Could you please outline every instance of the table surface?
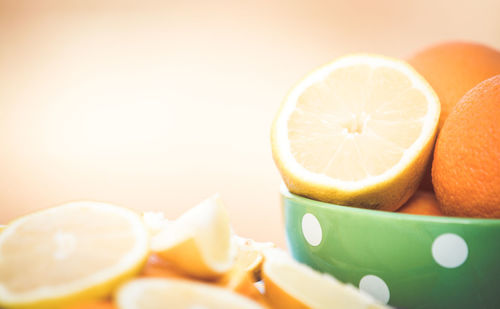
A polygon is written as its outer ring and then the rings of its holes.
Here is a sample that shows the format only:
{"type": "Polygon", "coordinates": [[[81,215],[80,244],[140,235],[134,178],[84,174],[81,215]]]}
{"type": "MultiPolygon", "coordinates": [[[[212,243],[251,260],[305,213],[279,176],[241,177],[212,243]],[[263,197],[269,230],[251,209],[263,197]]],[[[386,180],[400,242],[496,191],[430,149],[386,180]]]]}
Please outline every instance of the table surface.
{"type": "Polygon", "coordinates": [[[0,1],[0,172],[0,223],[33,210],[73,200],[92,200],[107,201],[141,210],[158,210],[173,218],[215,192],[219,192],[228,206],[235,230],[238,234],[285,245],[279,198],[280,177],[272,161],[269,132],[272,119],[287,90],[310,70],[347,52],[368,52],[403,58],[432,43],[450,39],[473,40],[500,48],[500,1],[360,1],[218,1],[144,1],[139,4],[96,1],[79,2],[58,0],[33,2],[23,1],[0,1]]]}

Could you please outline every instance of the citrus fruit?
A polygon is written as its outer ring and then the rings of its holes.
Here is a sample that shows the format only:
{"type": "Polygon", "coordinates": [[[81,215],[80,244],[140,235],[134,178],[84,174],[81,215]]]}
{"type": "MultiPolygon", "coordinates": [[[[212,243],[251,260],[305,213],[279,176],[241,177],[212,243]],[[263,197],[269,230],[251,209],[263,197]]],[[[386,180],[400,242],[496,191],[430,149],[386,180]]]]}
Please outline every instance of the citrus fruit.
{"type": "Polygon", "coordinates": [[[254,276],[243,268],[234,267],[226,274],[220,279],[216,281],[217,285],[229,290],[235,292],[244,296],[252,299],[257,302],[261,304],[267,304],[265,298],[255,285],[256,282],[254,276]]]}
{"type": "Polygon", "coordinates": [[[209,279],[217,278],[230,269],[232,265],[235,252],[233,244],[231,240],[232,234],[228,214],[218,195],[214,195],[188,211],[176,220],[170,223],[167,228],[163,230],[152,238],[152,250],[175,267],[184,272],[192,276],[200,278],[209,279]]]}
{"type": "MultiPolygon", "coordinates": [[[[500,74],[500,51],[478,43],[466,42],[452,41],[434,45],[426,48],[413,55],[408,61],[430,84],[438,95],[441,106],[441,114],[438,127],[438,131],[441,129],[450,112],[464,94],[480,82],[495,75],[500,74]]],[[[433,191],[431,173],[432,161],[430,163],[426,169],[420,188],[424,190],[433,191]]]]}
{"type": "Polygon", "coordinates": [[[441,128],[453,108],[465,93],[482,81],[500,73],[500,51],[478,43],[453,41],[434,45],[426,48],[412,56],[408,61],[430,84],[438,95],[441,105],[441,114],[439,124],[439,129],[441,128]]]}
{"type": "Polygon", "coordinates": [[[260,280],[261,267],[264,260],[264,251],[270,248],[274,248],[275,244],[268,242],[264,243],[255,241],[251,239],[233,235],[233,240],[236,250],[236,254],[232,268],[217,281],[217,284],[225,288],[250,298],[262,304],[266,303],[262,295],[256,287],[255,283],[260,280]]]}
{"type": "Polygon", "coordinates": [[[263,266],[263,278],[265,286],[265,293],[274,308],[313,308],[317,309],[338,308],[348,308],[352,309],[363,308],[386,308],[370,296],[356,289],[350,285],[345,285],[329,275],[320,273],[305,265],[299,263],[293,260],[283,252],[276,250],[266,250],[266,259],[263,266]]]}
{"type": "Polygon", "coordinates": [[[5,229],[5,225],[0,225],[0,232],[1,232],[5,229]]]}
{"type": "Polygon", "coordinates": [[[275,248],[277,246],[271,242],[258,242],[251,239],[238,236],[234,234],[233,239],[236,249],[236,254],[234,262],[233,268],[239,268],[251,274],[256,281],[260,280],[261,267],[264,259],[264,251],[271,248],[275,248]]]}
{"type": "Polygon", "coordinates": [[[117,309],[117,308],[112,302],[108,301],[102,301],[97,300],[99,301],[94,301],[86,302],[76,305],[70,306],[63,309],[117,309]]]}
{"type": "Polygon", "coordinates": [[[293,193],[317,200],[343,205],[385,210],[394,210],[400,207],[416,190],[433,146],[440,110],[438,98],[427,82],[405,62],[376,55],[350,55],[336,60],[309,74],[286,97],[273,123],[271,136],[273,157],[289,190],[293,193]]]}
{"type": "Polygon", "coordinates": [[[403,213],[420,215],[443,216],[443,213],[440,211],[439,204],[433,192],[423,191],[425,190],[419,190],[397,211],[403,213]]]}
{"type": "Polygon", "coordinates": [[[163,260],[162,258],[155,254],[151,254],[148,258],[146,263],[141,271],[140,275],[146,277],[150,277],[173,278],[184,278],[189,279],[186,275],[177,269],[171,264],[163,260]]]}
{"type": "Polygon", "coordinates": [[[432,179],[437,198],[440,203],[441,209],[445,215],[471,217],[500,218],[500,121],[500,74],[482,82],[465,94],[450,114],[442,129],[436,144],[432,169],[432,179]]]}
{"type": "Polygon", "coordinates": [[[249,299],[219,287],[202,283],[192,281],[169,279],[138,279],[128,282],[118,290],[115,298],[118,308],[123,309],[175,308],[190,308],[221,309],[228,308],[254,309],[263,308],[261,305],[249,299]]]}
{"type": "Polygon", "coordinates": [[[163,216],[165,215],[161,212],[148,211],[143,213],[143,219],[150,232],[151,235],[155,235],[167,228],[170,223],[170,221],[163,216]]]}
{"type": "Polygon", "coordinates": [[[37,212],[18,219],[10,224],[0,235],[0,307],[11,308],[60,308],[77,302],[95,298],[109,294],[115,286],[137,273],[145,260],[149,250],[149,236],[140,216],[133,211],[113,205],[91,202],[76,202],[37,212]]]}
{"type": "MultiPolygon", "coordinates": [[[[259,302],[263,302],[263,296],[254,285],[256,281],[255,274],[256,268],[260,268],[263,258],[256,254],[257,250],[252,250],[254,241],[236,236],[232,236],[238,240],[233,240],[237,247],[237,251],[235,261],[230,269],[219,278],[213,282],[214,284],[253,299],[259,302]],[[239,245],[245,248],[242,251],[239,247],[239,245]]],[[[182,272],[173,265],[164,260],[156,254],[151,254],[141,273],[141,276],[148,277],[176,279],[195,280],[194,276],[189,276],[182,272]]]]}

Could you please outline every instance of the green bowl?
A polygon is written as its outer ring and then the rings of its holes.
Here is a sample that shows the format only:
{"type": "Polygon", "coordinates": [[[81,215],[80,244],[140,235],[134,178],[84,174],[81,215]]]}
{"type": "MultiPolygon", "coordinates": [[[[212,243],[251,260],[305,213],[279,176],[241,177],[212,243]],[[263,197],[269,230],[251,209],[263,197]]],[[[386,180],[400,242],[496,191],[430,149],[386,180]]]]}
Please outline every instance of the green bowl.
{"type": "Polygon", "coordinates": [[[329,273],[340,280],[361,288],[383,302],[398,308],[500,308],[500,219],[477,219],[425,216],[395,213],[340,206],[321,202],[297,196],[282,188],[282,201],[288,246],[294,258],[320,271],[329,273]]]}

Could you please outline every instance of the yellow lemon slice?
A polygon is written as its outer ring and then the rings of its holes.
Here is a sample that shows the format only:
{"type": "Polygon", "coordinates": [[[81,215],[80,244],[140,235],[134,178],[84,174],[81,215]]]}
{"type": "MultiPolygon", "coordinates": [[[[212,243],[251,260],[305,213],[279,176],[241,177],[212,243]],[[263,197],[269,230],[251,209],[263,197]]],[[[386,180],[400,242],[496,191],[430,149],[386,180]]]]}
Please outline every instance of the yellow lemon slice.
{"type": "Polygon", "coordinates": [[[202,283],[192,281],[169,279],[138,279],[127,283],[119,289],[115,298],[116,303],[120,309],[139,309],[162,308],[171,308],[186,309],[190,308],[219,309],[239,308],[242,309],[260,309],[264,307],[251,300],[222,288],[202,283]]]}
{"type": "Polygon", "coordinates": [[[375,55],[349,55],[336,60],[311,73],[294,88],[285,99],[273,123],[271,136],[273,156],[284,181],[291,192],[318,200],[343,205],[386,210],[394,210],[401,206],[415,191],[420,181],[434,143],[440,111],[439,100],[431,87],[416,71],[403,61],[375,55]]]}
{"type": "Polygon", "coordinates": [[[25,216],[11,223],[0,235],[0,307],[11,308],[60,308],[81,301],[108,295],[116,285],[138,273],[149,252],[149,236],[140,215],[130,210],[107,204],[91,202],[78,202],[55,207],[25,216]]]}
{"type": "Polygon", "coordinates": [[[168,227],[160,232],[152,238],[152,250],[168,262],[182,271],[194,277],[207,279],[211,279],[219,277],[231,268],[233,262],[235,250],[231,239],[232,233],[228,214],[218,195],[215,195],[189,210],[176,220],[170,223],[168,227]]]}
{"type": "Polygon", "coordinates": [[[265,288],[265,294],[274,308],[307,308],[322,309],[337,308],[364,309],[387,308],[383,305],[378,303],[370,296],[356,289],[352,286],[343,284],[331,276],[317,272],[311,268],[293,260],[285,253],[276,249],[266,250],[266,259],[263,266],[263,277],[265,288]]]}

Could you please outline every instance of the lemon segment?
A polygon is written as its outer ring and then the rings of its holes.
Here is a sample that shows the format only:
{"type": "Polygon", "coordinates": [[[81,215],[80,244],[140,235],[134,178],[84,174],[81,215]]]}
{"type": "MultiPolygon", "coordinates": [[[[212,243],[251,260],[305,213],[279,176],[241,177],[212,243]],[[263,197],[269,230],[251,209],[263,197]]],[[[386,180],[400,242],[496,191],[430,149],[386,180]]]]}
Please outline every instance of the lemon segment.
{"type": "Polygon", "coordinates": [[[439,100],[431,87],[416,71],[403,61],[375,55],[351,55],[336,60],[311,73],[294,88],[285,99],[273,123],[271,137],[273,157],[290,192],[323,201],[343,205],[386,210],[394,210],[401,206],[417,188],[434,143],[440,111],[439,100]]]}
{"type": "Polygon", "coordinates": [[[151,254],[148,258],[146,263],[142,269],[140,275],[142,277],[177,278],[181,278],[190,279],[186,274],[182,272],[155,254],[151,254]]]}
{"type": "Polygon", "coordinates": [[[232,240],[236,249],[236,254],[232,268],[216,281],[218,285],[254,300],[261,304],[267,305],[267,303],[261,292],[256,288],[255,283],[261,279],[261,267],[264,260],[264,251],[270,248],[275,248],[274,244],[270,242],[257,242],[251,239],[233,235],[232,240]]]}
{"type": "Polygon", "coordinates": [[[255,282],[261,280],[261,269],[264,259],[264,251],[271,248],[275,248],[277,246],[271,242],[258,242],[251,239],[235,235],[234,234],[233,239],[236,249],[236,255],[233,268],[238,268],[243,270],[249,273],[254,279],[255,282]]]}
{"type": "Polygon", "coordinates": [[[232,234],[228,214],[218,195],[214,195],[188,211],[176,220],[170,223],[168,227],[160,232],[152,238],[151,249],[168,262],[182,271],[194,277],[206,279],[213,279],[219,277],[230,269],[234,259],[235,249],[231,240],[232,234]]]}
{"type": "Polygon", "coordinates": [[[162,308],[190,308],[223,309],[237,308],[246,309],[260,309],[264,307],[247,298],[231,292],[222,288],[202,283],[192,281],[169,279],[137,279],[127,283],[119,289],[115,297],[115,301],[119,309],[139,309],[162,308]]]}
{"type": "Polygon", "coordinates": [[[350,285],[343,284],[331,276],[326,274],[322,274],[305,265],[299,263],[293,260],[285,253],[276,249],[266,250],[266,259],[263,266],[263,279],[265,286],[265,294],[274,308],[309,308],[320,309],[339,308],[362,309],[375,309],[388,308],[375,300],[370,296],[350,285]]]}
{"type": "Polygon", "coordinates": [[[0,235],[0,307],[11,308],[59,308],[86,300],[92,299],[110,294],[113,288],[122,282],[138,273],[147,256],[149,249],[149,236],[140,216],[131,210],[108,204],[92,202],[76,202],[40,211],[18,219],[10,224],[0,235]]]}

